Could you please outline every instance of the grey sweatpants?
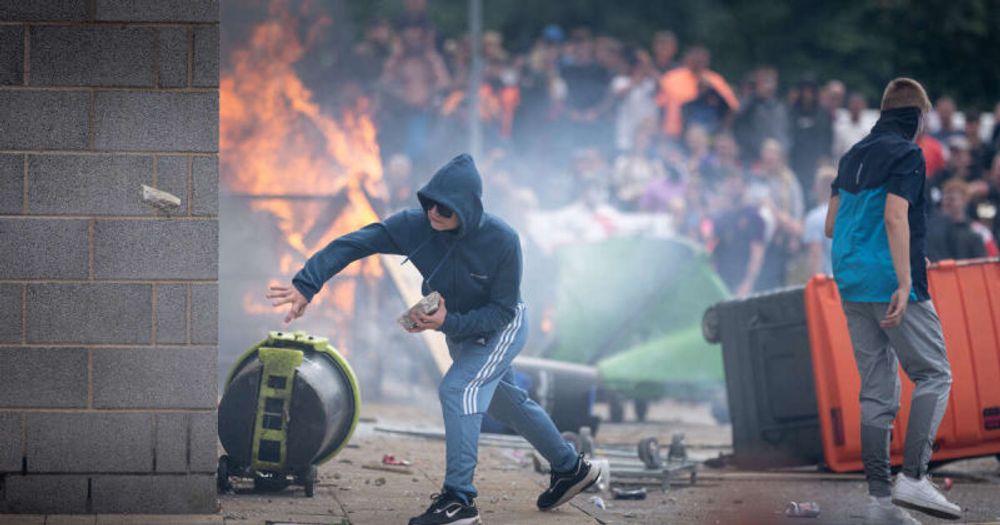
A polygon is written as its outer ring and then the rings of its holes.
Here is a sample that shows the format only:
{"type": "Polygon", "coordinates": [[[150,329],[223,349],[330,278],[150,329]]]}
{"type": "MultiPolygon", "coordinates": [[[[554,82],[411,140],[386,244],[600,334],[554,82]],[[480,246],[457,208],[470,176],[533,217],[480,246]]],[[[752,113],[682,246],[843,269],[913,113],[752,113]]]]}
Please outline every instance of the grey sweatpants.
{"type": "Polygon", "coordinates": [[[878,324],[886,315],[889,303],[864,303],[843,301],[843,305],[861,381],[860,397],[862,458],[870,494],[874,496],[891,496],[890,467],[890,431],[899,407],[901,386],[898,370],[899,364],[915,386],[913,393],[904,449],[903,473],[912,478],[924,476],[932,451],[933,440],[946,408],[952,379],[939,319],[931,301],[910,303],[899,326],[885,330],[878,324]]]}

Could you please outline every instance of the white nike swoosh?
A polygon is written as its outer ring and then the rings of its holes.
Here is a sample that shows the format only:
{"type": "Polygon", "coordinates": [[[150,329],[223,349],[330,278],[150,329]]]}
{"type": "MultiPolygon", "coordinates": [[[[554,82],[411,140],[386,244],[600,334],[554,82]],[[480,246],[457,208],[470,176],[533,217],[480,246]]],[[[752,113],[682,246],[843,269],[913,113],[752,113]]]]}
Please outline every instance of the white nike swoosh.
{"type": "Polygon", "coordinates": [[[570,478],[563,478],[559,480],[552,486],[551,490],[555,490],[559,485],[561,483],[566,482],[570,482],[574,481],[570,478]]]}
{"type": "Polygon", "coordinates": [[[434,513],[440,513],[444,512],[449,518],[455,515],[462,508],[460,504],[456,503],[452,503],[446,507],[435,510],[434,513]],[[453,511],[449,511],[445,509],[454,509],[453,511]]]}

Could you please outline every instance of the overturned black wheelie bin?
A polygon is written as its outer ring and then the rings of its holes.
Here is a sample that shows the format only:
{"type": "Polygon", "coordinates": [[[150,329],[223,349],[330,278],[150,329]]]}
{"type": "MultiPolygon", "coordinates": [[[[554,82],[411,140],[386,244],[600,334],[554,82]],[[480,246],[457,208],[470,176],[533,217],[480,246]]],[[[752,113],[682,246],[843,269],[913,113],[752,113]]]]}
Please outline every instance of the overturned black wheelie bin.
{"type": "Polygon", "coordinates": [[[709,343],[721,343],[732,429],[735,464],[743,468],[767,468],[817,464],[823,457],[803,285],[760,293],[747,297],[720,302],[708,309],[703,316],[703,335],[709,343]]]}
{"type": "Polygon", "coordinates": [[[267,338],[252,347],[238,359],[228,375],[218,413],[218,434],[226,453],[219,459],[217,479],[219,492],[232,491],[231,477],[252,478],[257,491],[280,490],[292,484],[304,486],[306,496],[313,496],[317,466],[329,460],[346,445],[357,423],[360,410],[360,392],[355,375],[346,361],[329,343],[327,338],[311,336],[303,332],[270,332],[267,338]]]}

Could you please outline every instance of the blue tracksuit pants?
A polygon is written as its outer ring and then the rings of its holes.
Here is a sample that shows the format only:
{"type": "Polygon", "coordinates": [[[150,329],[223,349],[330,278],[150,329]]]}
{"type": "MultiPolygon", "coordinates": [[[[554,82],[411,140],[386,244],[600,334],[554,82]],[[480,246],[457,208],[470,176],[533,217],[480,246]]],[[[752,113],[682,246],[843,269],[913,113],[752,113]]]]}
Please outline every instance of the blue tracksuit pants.
{"type": "Polygon", "coordinates": [[[515,386],[511,362],[524,346],[527,338],[528,326],[525,320],[525,306],[520,304],[512,321],[496,334],[485,340],[447,341],[453,363],[440,383],[439,392],[446,432],[446,470],[444,489],[468,501],[477,496],[473,481],[478,451],[478,443],[483,413],[488,411],[491,416],[514,429],[537,449],[555,471],[568,471],[575,466],[577,458],[575,449],[563,439],[551,419],[539,405],[533,401],[523,389],[515,386]]]}

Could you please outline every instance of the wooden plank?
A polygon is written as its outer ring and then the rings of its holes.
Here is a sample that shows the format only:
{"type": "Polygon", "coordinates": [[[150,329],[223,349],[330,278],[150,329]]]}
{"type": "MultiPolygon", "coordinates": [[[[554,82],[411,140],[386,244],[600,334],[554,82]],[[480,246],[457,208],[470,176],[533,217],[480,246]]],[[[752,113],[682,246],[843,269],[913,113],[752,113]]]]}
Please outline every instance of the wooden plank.
{"type": "MultiPolygon", "coordinates": [[[[412,264],[400,265],[405,258],[395,255],[381,255],[381,262],[403,300],[406,306],[401,311],[418,302],[423,296],[421,289],[423,278],[412,264]]],[[[426,330],[418,334],[425,345],[442,377],[450,366],[452,361],[443,334],[438,331],[426,330]]]]}

